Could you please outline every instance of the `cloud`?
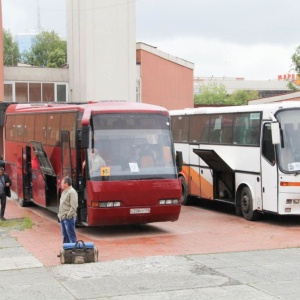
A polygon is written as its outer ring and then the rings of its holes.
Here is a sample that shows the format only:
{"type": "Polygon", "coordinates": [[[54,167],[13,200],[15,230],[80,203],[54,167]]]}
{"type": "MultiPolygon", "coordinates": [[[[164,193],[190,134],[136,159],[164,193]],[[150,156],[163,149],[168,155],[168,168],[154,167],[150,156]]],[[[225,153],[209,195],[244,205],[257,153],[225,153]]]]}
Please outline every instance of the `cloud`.
{"type": "Polygon", "coordinates": [[[175,0],[137,0],[136,5],[137,35],[139,39],[177,37],[195,36],[212,39],[219,39],[227,42],[243,44],[247,45],[255,43],[289,44],[294,42],[299,37],[295,26],[295,22],[298,18],[298,11],[299,5],[294,1],[288,0],[284,1],[280,0],[251,0],[246,1],[236,0],[187,0],[183,1],[175,0]]]}
{"type": "MultiPolygon", "coordinates": [[[[10,30],[12,34],[16,35],[15,34],[28,32],[31,30],[36,30],[38,26],[38,17],[37,0],[2,0],[2,5],[3,27],[10,30]]],[[[66,0],[39,0],[39,17],[41,26],[45,30],[53,30],[63,36],[66,36],[66,0]]]]}
{"type": "Polygon", "coordinates": [[[270,44],[256,44],[251,46],[234,43],[225,43],[221,40],[215,39],[209,39],[194,37],[179,38],[160,40],[148,40],[147,43],[165,52],[193,63],[195,64],[194,73],[194,77],[208,77],[212,76],[217,77],[243,77],[247,79],[276,79],[278,74],[286,74],[290,70],[291,62],[291,56],[295,51],[297,44],[289,47],[279,45],[275,46],[270,44]]]}
{"type": "Polygon", "coordinates": [[[287,73],[290,69],[291,57],[299,43],[299,37],[295,23],[298,18],[299,4],[290,0],[250,0],[246,1],[236,0],[188,0],[184,1],[172,0],[136,0],[136,22],[137,40],[153,45],[161,50],[189,61],[195,64],[194,76],[212,76],[243,77],[249,79],[268,79],[277,78],[278,74],[287,73]]]}
{"type": "MultiPolygon", "coordinates": [[[[300,42],[296,25],[298,18],[299,5],[297,1],[287,0],[198,0],[129,0],[136,4],[136,40],[152,45],[165,52],[191,62],[195,64],[194,76],[211,76],[244,77],[248,79],[266,79],[277,78],[278,74],[286,73],[290,70],[291,58],[300,42]]],[[[2,0],[3,26],[14,34],[26,32],[37,27],[38,20],[37,7],[37,0],[2,0]]],[[[39,0],[41,25],[45,29],[54,31],[66,37],[66,0],[39,0]]],[[[127,0],[117,0],[116,9],[127,0]]],[[[104,3],[113,3],[112,0],[108,0],[104,3]]],[[[92,0],[101,2],[105,0],[92,0]]]]}

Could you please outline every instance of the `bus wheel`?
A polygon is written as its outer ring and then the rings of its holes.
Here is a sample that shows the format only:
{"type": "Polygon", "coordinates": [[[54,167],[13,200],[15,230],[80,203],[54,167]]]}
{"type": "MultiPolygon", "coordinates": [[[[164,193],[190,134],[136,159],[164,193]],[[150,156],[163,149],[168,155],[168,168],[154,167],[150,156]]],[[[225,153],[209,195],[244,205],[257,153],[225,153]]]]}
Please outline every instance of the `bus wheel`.
{"type": "Polygon", "coordinates": [[[189,200],[188,194],[188,190],[186,182],[183,176],[180,177],[181,183],[182,192],[181,203],[183,205],[188,205],[190,201],[189,200]]]}
{"type": "Polygon", "coordinates": [[[241,204],[240,202],[242,214],[245,219],[249,221],[253,221],[257,219],[258,215],[258,213],[257,211],[253,211],[253,202],[251,192],[249,188],[248,187],[244,187],[242,190],[241,195],[241,204]]]}

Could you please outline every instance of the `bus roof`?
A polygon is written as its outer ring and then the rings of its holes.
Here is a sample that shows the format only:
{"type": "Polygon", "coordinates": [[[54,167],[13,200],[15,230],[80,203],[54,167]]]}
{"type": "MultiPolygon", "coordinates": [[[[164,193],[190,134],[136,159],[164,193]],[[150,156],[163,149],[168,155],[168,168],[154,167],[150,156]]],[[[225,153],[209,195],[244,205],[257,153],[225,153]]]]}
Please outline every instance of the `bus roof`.
{"type": "Polygon", "coordinates": [[[60,111],[64,110],[71,111],[82,111],[89,110],[92,115],[100,113],[131,112],[145,112],[165,114],[168,115],[167,109],[163,107],[149,104],[133,102],[125,101],[91,101],[84,103],[42,103],[38,104],[34,103],[10,104],[5,112],[8,114],[24,112],[35,112],[56,111],[60,111]]]}
{"type": "Polygon", "coordinates": [[[6,114],[31,113],[51,112],[68,111],[79,111],[83,112],[82,125],[86,126],[89,125],[91,116],[101,113],[107,114],[114,113],[151,113],[162,114],[168,116],[170,115],[167,109],[163,107],[144,103],[131,102],[127,101],[91,101],[84,103],[34,103],[10,104],[6,110],[6,114]]]}
{"type": "Polygon", "coordinates": [[[270,114],[275,114],[279,110],[285,109],[300,108],[300,101],[284,101],[282,102],[278,102],[266,104],[250,105],[233,106],[213,107],[207,107],[189,108],[178,110],[171,110],[170,115],[184,115],[207,114],[217,114],[226,113],[259,112],[263,112],[263,119],[271,119],[270,114]]]}

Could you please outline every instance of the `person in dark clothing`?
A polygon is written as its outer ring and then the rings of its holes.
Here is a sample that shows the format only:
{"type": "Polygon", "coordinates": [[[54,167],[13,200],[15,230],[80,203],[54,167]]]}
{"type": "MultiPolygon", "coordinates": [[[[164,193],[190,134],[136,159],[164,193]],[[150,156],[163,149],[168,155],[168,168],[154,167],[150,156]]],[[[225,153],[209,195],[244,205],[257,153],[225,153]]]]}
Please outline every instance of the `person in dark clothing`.
{"type": "Polygon", "coordinates": [[[3,222],[4,221],[6,220],[4,216],[5,212],[6,204],[6,197],[11,197],[10,187],[12,183],[11,179],[10,178],[7,174],[4,173],[4,168],[2,167],[0,167],[0,193],[1,205],[0,218],[3,222]]]}
{"type": "Polygon", "coordinates": [[[0,154],[0,167],[3,167],[5,171],[5,162],[2,154],[0,154]]]}

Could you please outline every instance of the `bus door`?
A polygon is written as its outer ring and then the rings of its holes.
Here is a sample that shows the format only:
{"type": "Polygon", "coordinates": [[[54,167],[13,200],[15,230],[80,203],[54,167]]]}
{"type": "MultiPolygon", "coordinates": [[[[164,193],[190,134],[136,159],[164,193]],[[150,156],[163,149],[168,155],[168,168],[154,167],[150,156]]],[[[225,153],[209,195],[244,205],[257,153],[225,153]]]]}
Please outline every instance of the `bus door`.
{"type": "Polygon", "coordinates": [[[261,170],[262,196],[263,210],[266,210],[274,212],[278,212],[278,175],[277,164],[275,158],[275,150],[274,146],[272,142],[271,129],[271,123],[265,123],[263,127],[262,145],[261,158],[261,170]]]}
{"type": "Polygon", "coordinates": [[[22,163],[22,168],[23,186],[23,200],[26,201],[31,201],[32,197],[32,175],[31,156],[31,147],[27,146],[26,145],[25,149],[22,149],[23,155],[22,153],[23,158],[22,163]]]}
{"type": "Polygon", "coordinates": [[[58,212],[58,207],[59,201],[57,193],[57,178],[55,172],[49,159],[48,158],[46,153],[41,143],[40,142],[32,141],[33,149],[38,160],[40,164],[40,170],[44,181],[43,188],[45,189],[33,189],[33,198],[36,203],[36,199],[35,197],[39,198],[42,193],[44,193],[44,201],[43,206],[46,206],[46,208],[54,212],[58,212]]]}
{"type": "MultiPolygon", "coordinates": [[[[230,202],[234,202],[235,198],[235,182],[234,178],[235,173],[233,169],[213,150],[198,149],[194,149],[195,154],[197,154],[209,167],[213,173],[213,182],[212,193],[205,199],[218,199],[224,201],[230,202]]],[[[203,185],[201,188],[203,189],[203,185]]]]}
{"type": "Polygon", "coordinates": [[[198,147],[198,145],[192,144],[193,145],[189,145],[189,160],[190,164],[189,168],[188,185],[190,190],[189,193],[196,196],[200,197],[201,186],[200,167],[200,159],[193,151],[194,148],[198,147]]]}
{"type": "Polygon", "coordinates": [[[23,170],[22,166],[23,162],[23,153],[24,151],[22,146],[21,145],[17,145],[17,155],[16,159],[17,169],[17,183],[15,189],[16,187],[17,194],[19,198],[19,201],[24,199],[21,197],[25,196],[23,194],[23,170]]]}
{"type": "Polygon", "coordinates": [[[70,132],[68,131],[61,131],[61,148],[62,146],[61,155],[61,159],[62,171],[61,169],[62,178],[66,177],[70,177],[72,180],[72,163],[71,156],[70,137],[70,132]]]}

